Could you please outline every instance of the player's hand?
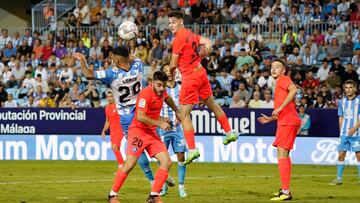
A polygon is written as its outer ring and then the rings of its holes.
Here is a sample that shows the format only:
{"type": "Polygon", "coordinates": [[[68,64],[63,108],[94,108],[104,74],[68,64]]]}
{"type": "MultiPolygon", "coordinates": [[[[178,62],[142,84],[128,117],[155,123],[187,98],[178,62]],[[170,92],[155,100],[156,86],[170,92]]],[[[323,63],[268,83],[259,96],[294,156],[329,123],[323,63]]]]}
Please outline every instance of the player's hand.
{"type": "Polygon", "coordinates": [[[351,136],[357,131],[357,128],[355,127],[351,127],[353,128],[348,129],[348,135],[351,136]]]}
{"type": "Polygon", "coordinates": [[[280,112],[283,110],[281,109],[283,108],[279,107],[277,108],[272,112],[272,116],[274,117],[278,117],[280,112]]]}
{"type": "Polygon", "coordinates": [[[170,131],[171,129],[170,121],[169,118],[162,118],[160,119],[160,123],[159,127],[164,130],[166,131],[170,131]]]}
{"type": "Polygon", "coordinates": [[[260,118],[259,116],[257,120],[262,124],[265,124],[270,122],[274,119],[271,117],[267,116],[263,114],[262,113],[260,118]]]}
{"type": "Polygon", "coordinates": [[[106,139],[105,130],[104,132],[103,130],[101,135],[103,140],[105,141],[106,139]]]}
{"type": "Polygon", "coordinates": [[[80,63],[85,63],[85,65],[87,61],[84,55],[80,53],[73,53],[73,57],[80,61],[80,63]]]}
{"type": "Polygon", "coordinates": [[[176,118],[175,125],[177,125],[181,124],[181,119],[182,121],[181,117],[180,112],[177,112],[176,114],[176,118]]]}

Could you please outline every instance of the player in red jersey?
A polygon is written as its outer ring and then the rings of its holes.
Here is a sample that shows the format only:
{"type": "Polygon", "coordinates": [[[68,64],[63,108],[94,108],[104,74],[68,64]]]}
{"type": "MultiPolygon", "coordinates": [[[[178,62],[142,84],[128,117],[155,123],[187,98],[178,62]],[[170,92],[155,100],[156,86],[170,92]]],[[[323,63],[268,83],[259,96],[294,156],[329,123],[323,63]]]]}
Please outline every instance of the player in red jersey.
{"type": "Polygon", "coordinates": [[[276,81],[274,93],[274,110],[271,116],[267,116],[263,114],[258,119],[260,123],[264,124],[277,119],[277,127],[275,139],[273,146],[277,147],[277,152],[278,164],[282,187],[278,192],[274,193],[274,198],[270,199],[276,201],[291,200],[292,198],[289,188],[291,173],[291,160],[289,156],[290,149],[292,150],[295,139],[301,125],[301,121],[297,112],[294,100],[294,96],[296,95],[297,89],[295,85],[289,77],[285,75],[286,69],[286,64],[280,60],[274,60],[271,65],[271,75],[276,81]]]}
{"type": "Polygon", "coordinates": [[[189,155],[183,164],[188,164],[201,155],[195,147],[194,130],[190,115],[194,105],[198,103],[200,97],[211,111],[214,112],[216,118],[221,125],[225,132],[226,136],[223,142],[226,145],[238,139],[238,134],[233,131],[230,126],[226,115],[224,112],[215,102],[209,81],[205,70],[200,63],[201,59],[198,49],[201,47],[203,48],[203,54],[207,54],[211,51],[212,45],[210,40],[199,35],[197,35],[188,30],[184,26],[183,21],[184,15],[179,11],[173,11],[168,14],[169,18],[169,26],[171,31],[174,35],[172,46],[172,55],[170,65],[172,74],[173,76],[177,65],[182,76],[182,87],[180,93],[179,99],[181,114],[181,118],[185,137],[189,150],[189,155]]]}
{"type": "Polygon", "coordinates": [[[160,191],[168,176],[168,171],[171,164],[171,160],[169,154],[165,145],[156,133],[156,128],[158,127],[167,131],[171,130],[170,120],[159,116],[164,102],[176,112],[176,115],[179,115],[179,111],[176,106],[172,98],[168,96],[166,90],[168,77],[166,73],[162,71],[158,71],[154,73],[151,85],[141,91],[137,97],[135,117],[130,127],[129,132],[127,150],[127,157],[124,166],[117,171],[116,177],[111,191],[109,195],[109,203],[117,203],[119,202],[117,193],[121,187],[128,175],[136,164],[138,158],[145,149],[150,157],[155,157],[159,163],[159,167],[156,173],[154,182],[152,186],[151,193],[147,201],[149,203],[160,203],[162,202],[159,195],[160,191]]]}
{"type": "Polygon", "coordinates": [[[120,168],[124,165],[124,161],[120,152],[120,149],[121,141],[124,135],[120,122],[120,118],[118,113],[117,112],[116,105],[114,101],[113,93],[109,90],[106,95],[106,100],[107,98],[108,104],[105,108],[105,112],[106,120],[101,134],[104,140],[105,140],[105,133],[110,127],[110,136],[111,146],[118,163],[118,167],[120,168]]]}

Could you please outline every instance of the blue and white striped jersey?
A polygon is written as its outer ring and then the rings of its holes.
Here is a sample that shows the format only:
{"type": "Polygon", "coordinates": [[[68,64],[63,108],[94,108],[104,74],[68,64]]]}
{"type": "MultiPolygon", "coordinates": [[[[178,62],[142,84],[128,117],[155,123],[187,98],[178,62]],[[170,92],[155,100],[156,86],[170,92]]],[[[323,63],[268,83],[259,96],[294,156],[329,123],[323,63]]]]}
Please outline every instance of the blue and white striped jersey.
{"type": "Polygon", "coordinates": [[[100,80],[106,84],[110,86],[113,91],[115,101],[116,105],[119,115],[123,115],[132,113],[135,109],[136,102],[136,98],[142,88],[142,76],[144,71],[143,64],[140,59],[137,58],[131,63],[129,71],[124,70],[116,67],[114,63],[109,69],[105,70],[94,71],[95,78],[100,80]]]}
{"type": "MultiPolygon", "coordinates": [[[[176,120],[176,116],[174,111],[165,103],[164,102],[160,115],[163,117],[168,117],[170,120],[172,124],[172,131],[177,131],[175,132],[182,131],[182,129],[181,124],[175,125],[176,120]]],[[[169,87],[168,85],[167,90],[168,95],[172,97],[177,107],[178,105],[179,107],[179,97],[181,86],[180,84],[175,83],[175,84],[174,88],[169,87]]],[[[166,133],[164,130],[160,129],[160,134],[162,135],[166,133]]]]}
{"type": "MultiPolygon", "coordinates": [[[[353,127],[354,127],[357,122],[359,121],[360,111],[360,97],[358,96],[357,95],[354,99],[350,100],[346,97],[345,97],[339,101],[338,110],[338,115],[339,117],[343,117],[343,122],[341,127],[340,125],[340,136],[347,136],[348,134],[348,130],[353,127]]],[[[360,135],[359,132],[359,128],[353,135],[353,137],[358,136],[360,135]]]]}

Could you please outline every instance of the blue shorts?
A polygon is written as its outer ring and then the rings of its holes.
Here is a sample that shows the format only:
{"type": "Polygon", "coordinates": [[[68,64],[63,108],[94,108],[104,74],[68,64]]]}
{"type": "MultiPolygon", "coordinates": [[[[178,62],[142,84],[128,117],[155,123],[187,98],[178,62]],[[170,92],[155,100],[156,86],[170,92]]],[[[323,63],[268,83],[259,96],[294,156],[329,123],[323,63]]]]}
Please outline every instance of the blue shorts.
{"type": "Polygon", "coordinates": [[[338,147],[338,151],[348,151],[359,152],[360,150],[360,137],[358,136],[353,137],[351,136],[340,136],[340,143],[338,147]]]}
{"type": "Polygon", "coordinates": [[[128,135],[128,132],[130,124],[131,124],[134,117],[135,112],[131,112],[130,114],[120,115],[120,123],[122,127],[124,134],[124,135],[127,139],[128,135]]]}
{"type": "Polygon", "coordinates": [[[186,152],[186,143],[183,132],[181,131],[172,131],[164,134],[161,134],[161,137],[167,149],[169,149],[170,143],[174,152],[174,153],[185,152],[186,152]]]}

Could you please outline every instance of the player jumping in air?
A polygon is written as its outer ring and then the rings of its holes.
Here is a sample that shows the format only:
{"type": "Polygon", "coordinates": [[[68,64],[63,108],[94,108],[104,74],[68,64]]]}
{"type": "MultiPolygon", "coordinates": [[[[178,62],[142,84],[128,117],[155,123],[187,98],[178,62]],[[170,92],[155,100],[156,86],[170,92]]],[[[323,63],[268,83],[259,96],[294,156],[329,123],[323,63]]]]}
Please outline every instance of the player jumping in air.
{"type": "Polygon", "coordinates": [[[342,185],[342,178],[345,165],[345,159],[347,151],[354,151],[357,159],[357,164],[359,176],[359,185],[360,183],[360,133],[359,129],[360,123],[360,97],[356,95],[357,85],[353,80],[346,80],[343,86],[345,93],[345,98],[341,99],[338,105],[339,126],[340,130],[340,143],[338,147],[339,155],[338,154],[337,174],[337,178],[332,182],[328,184],[333,185],[342,185]]]}
{"type": "MultiPolygon", "coordinates": [[[[161,117],[168,117],[172,125],[171,131],[167,131],[160,129],[159,135],[163,138],[163,140],[168,150],[171,144],[173,151],[177,156],[178,162],[178,168],[179,190],[179,197],[187,197],[184,186],[185,180],[186,167],[183,163],[185,159],[186,144],[183,132],[181,127],[181,123],[177,119],[174,111],[168,106],[164,103],[161,113],[161,117]]],[[[179,106],[178,101],[180,89],[181,89],[181,85],[175,82],[170,72],[170,68],[169,64],[164,64],[162,70],[167,74],[168,78],[167,86],[166,91],[175,101],[176,106],[179,106]]],[[[162,196],[166,194],[168,189],[167,184],[164,184],[163,188],[160,194],[162,196]]]]}
{"type": "Polygon", "coordinates": [[[173,11],[168,14],[169,20],[169,26],[171,31],[175,36],[172,45],[172,55],[170,65],[172,76],[176,68],[178,65],[182,78],[182,87],[180,91],[179,99],[181,114],[182,124],[186,141],[189,148],[189,154],[184,164],[188,164],[200,156],[199,152],[195,147],[194,130],[190,115],[194,105],[198,103],[200,97],[211,111],[214,112],[216,118],[221,125],[225,132],[226,136],[223,142],[226,145],[238,139],[238,134],[233,131],[230,126],[226,115],[222,109],[216,104],[212,95],[211,87],[205,70],[200,63],[201,59],[198,50],[201,45],[204,49],[204,53],[208,54],[211,50],[212,44],[210,40],[199,35],[193,33],[185,28],[183,21],[184,15],[179,11],[173,11]]]}
{"type": "Polygon", "coordinates": [[[277,149],[278,164],[281,181],[281,189],[277,192],[274,193],[274,197],[270,200],[277,201],[291,200],[292,196],[289,190],[291,173],[291,160],[289,156],[290,150],[292,150],[296,136],[301,125],[301,121],[297,112],[294,100],[294,96],[296,95],[297,89],[295,85],[288,76],[284,75],[286,71],[286,64],[280,60],[274,60],[271,65],[271,75],[276,81],[274,93],[274,111],[272,112],[272,116],[267,116],[263,114],[258,119],[260,123],[264,124],[272,121],[277,120],[277,127],[275,139],[273,144],[277,149]]]}
{"type": "Polygon", "coordinates": [[[120,118],[118,113],[116,109],[116,104],[114,103],[114,99],[112,91],[108,91],[106,95],[106,100],[107,98],[108,104],[105,108],[105,112],[106,120],[101,134],[104,140],[105,140],[105,133],[110,127],[110,135],[111,147],[118,163],[118,166],[120,169],[123,165],[124,161],[120,152],[120,148],[121,142],[122,139],[124,134],[121,127],[120,122],[120,118]]]}
{"type": "Polygon", "coordinates": [[[157,159],[159,163],[159,167],[156,173],[154,182],[151,191],[151,193],[147,201],[149,203],[161,203],[160,195],[159,194],[168,176],[168,172],[171,164],[171,160],[166,147],[156,132],[156,128],[158,127],[166,131],[171,131],[170,119],[159,116],[164,102],[178,114],[179,112],[172,98],[167,94],[166,89],[168,77],[163,71],[158,71],[154,73],[152,83],[146,88],[142,90],[138,96],[136,103],[136,108],[135,117],[130,127],[129,132],[127,152],[127,158],[123,167],[118,170],[115,181],[113,185],[112,190],[109,195],[109,199],[110,203],[115,203],[119,202],[117,194],[127,177],[135,165],[139,156],[146,150],[149,155],[157,159]]]}
{"type": "MultiPolygon", "coordinates": [[[[130,61],[129,50],[123,46],[119,46],[115,48],[110,56],[112,62],[112,66],[106,70],[102,70],[94,71],[88,68],[86,59],[82,53],[74,53],[73,56],[80,61],[81,66],[84,76],[88,79],[98,79],[110,86],[113,92],[117,110],[120,116],[120,122],[126,138],[128,135],[128,130],[134,116],[136,99],[141,89],[141,84],[143,72],[143,65],[140,59],[136,58],[130,61]]],[[[149,160],[144,152],[139,158],[138,162],[144,173],[152,185],[154,178],[149,164],[149,160]]]]}

